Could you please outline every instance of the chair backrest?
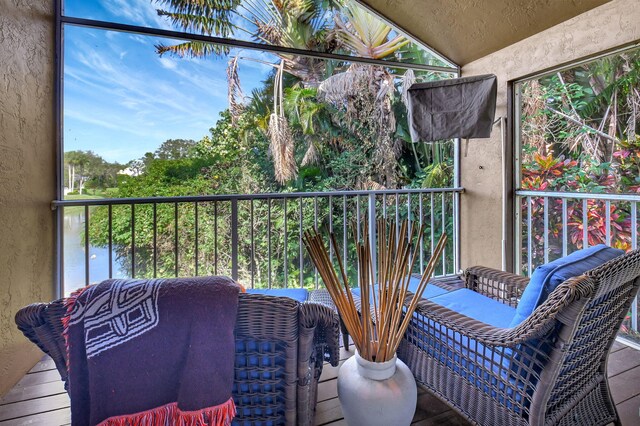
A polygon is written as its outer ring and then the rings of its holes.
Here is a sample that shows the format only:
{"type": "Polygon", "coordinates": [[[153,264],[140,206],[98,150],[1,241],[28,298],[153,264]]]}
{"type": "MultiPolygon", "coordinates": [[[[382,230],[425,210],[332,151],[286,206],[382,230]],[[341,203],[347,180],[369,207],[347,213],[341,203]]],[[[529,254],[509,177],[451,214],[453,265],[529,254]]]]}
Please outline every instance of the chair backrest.
{"type": "MultiPolygon", "coordinates": [[[[318,304],[302,304],[290,298],[255,294],[240,294],[235,331],[236,347],[233,394],[238,412],[233,424],[307,424],[313,416],[315,404],[315,386],[309,385],[314,379],[316,384],[326,354],[315,353],[319,333],[327,336],[320,336],[326,344],[324,349],[336,365],[338,358],[338,320],[330,309],[318,304]],[[299,397],[307,397],[308,401],[300,401],[299,397]],[[310,362],[317,358],[317,362],[310,362]]],[[[63,298],[53,302],[33,304],[21,309],[16,315],[16,324],[23,333],[53,359],[65,385],[67,379],[66,350],[61,319],[66,312],[63,298]]]]}
{"type": "Polygon", "coordinates": [[[552,348],[546,368],[541,372],[538,387],[539,392],[533,397],[530,414],[533,425],[536,419],[554,419],[558,421],[580,404],[584,405],[584,422],[593,413],[603,412],[615,413],[615,407],[610,399],[608,388],[604,398],[595,398],[591,400],[610,405],[607,410],[599,410],[595,402],[591,402],[584,395],[590,391],[601,392],[600,386],[607,387],[606,376],[607,356],[620,327],[640,286],[640,249],[614,259],[578,277],[574,277],[563,284],[572,286],[575,290],[575,300],[556,317],[561,325],[551,344],[552,348]]]}

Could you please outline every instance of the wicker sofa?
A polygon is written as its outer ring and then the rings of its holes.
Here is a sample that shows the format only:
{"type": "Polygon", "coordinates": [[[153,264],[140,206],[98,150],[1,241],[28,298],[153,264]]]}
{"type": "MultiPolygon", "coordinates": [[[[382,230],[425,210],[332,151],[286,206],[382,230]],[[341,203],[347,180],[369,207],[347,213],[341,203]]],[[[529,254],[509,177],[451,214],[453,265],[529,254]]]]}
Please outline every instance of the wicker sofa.
{"type": "MultiPolygon", "coordinates": [[[[240,294],[235,332],[236,346],[235,377],[233,395],[237,408],[237,414],[233,425],[312,425],[315,412],[317,386],[324,362],[329,361],[334,367],[339,363],[339,324],[337,314],[326,306],[314,303],[302,303],[289,297],[279,297],[266,294],[240,294]]],[[[54,360],[62,379],[66,382],[66,353],[62,331],[61,319],[65,311],[63,298],[50,303],[36,303],[23,308],[16,314],[16,322],[20,330],[54,360]]]]}
{"type": "Polygon", "coordinates": [[[615,258],[581,275],[564,280],[518,325],[511,324],[517,305],[525,299],[523,292],[530,279],[483,267],[469,268],[464,275],[466,288],[421,302],[397,354],[410,368],[420,384],[474,424],[491,425],[597,425],[620,422],[609,389],[606,372],[608,352],[640,284],[640,251],[635,251],[615,258]]]}

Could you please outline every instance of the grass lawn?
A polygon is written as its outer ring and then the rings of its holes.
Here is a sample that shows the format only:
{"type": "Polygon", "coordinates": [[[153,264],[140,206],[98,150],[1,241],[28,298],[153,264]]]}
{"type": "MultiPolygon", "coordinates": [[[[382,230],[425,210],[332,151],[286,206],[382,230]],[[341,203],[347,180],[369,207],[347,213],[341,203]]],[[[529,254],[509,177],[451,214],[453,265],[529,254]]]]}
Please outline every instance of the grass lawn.
{"type": "MultiPolygon", "coordinates": [[[[108,192],[108,188],[106,191],[96,190],[87,190],[91,193],[79,194],[69,194],[64,197],[65,200],[77,200],[96,199],[100,199],[107,198],[106,195],[108,192]]],[[[84,206],[73,206],[71,207],[65,207],[65,214],[71,214],[76,215],[84,212],[84,206]]]]}

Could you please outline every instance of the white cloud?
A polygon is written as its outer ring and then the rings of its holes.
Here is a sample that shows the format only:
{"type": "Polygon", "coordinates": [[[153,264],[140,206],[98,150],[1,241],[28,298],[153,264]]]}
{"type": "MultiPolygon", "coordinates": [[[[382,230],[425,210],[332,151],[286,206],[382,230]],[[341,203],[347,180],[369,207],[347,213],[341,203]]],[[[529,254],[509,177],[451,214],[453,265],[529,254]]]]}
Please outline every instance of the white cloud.
{"type": "Polygon", "coordinates": [[[153,44],[151,43],[150,42],[150,38],[148,37],[145,38],[145,37],[138,34],[128,34],[128,36],[130,39],[139,43],[147,45],[148,44],[153,44]]]}
{"type": "Polygon", "coordinates": [[[167,69],[174,70],[176,69],[177,65],[176,61],[165,56],[157,58],[162,66],[167,69]]]}
{"type": "MultiPolygon", "coordinates": [[[[91,149],[112,161],[125,162],[154,150],[164,141],[171,138],[186,138],[200,140],[219,119],[219,112],[227,107],[226,61],[231,57],[183,58],[167,55],[159,58],[153,46],[160,43],[172,44],[176,41],[150,36],[75,27],[70,27],[65,34],[65,78],[64,82],[65,100],[65,148],[70,149],[91,149]]],[[[169,28],[170,24],[155,12],[156,3],[152,0],[99,0],[108,13],[107,18],[103,16],[97,18],[159,28],[169,28]]],[[[272,67],[258,62],[246,60],[239,64],[243,88],[247,94],[263,80],[272,67]]],[[[279,61],[275,55],[257,51],[243,50],[241,56],[272,63],[279,61]]],[[[233,56],[241,51],[233,48],[233,56]]]]}
{"type": "Polygon", "coordinates": [[[170,29],[170,25],[167,20],[158,15],[156,9],[150,0],[101,0],[101,4],[107,11],[115,16],[123,18],[130,23],[142,26],[146,26],[164,29],[170,29]]]}
{"type": "Polygon", "coordinates": [[[112,130],[116,130],[120,132],[126,132],[136,136],[147,136],[147,133],[135,127],[131,127],[123,126],[124,123],[112,117],[106,120],[104,114],[99,116],[103,118],[99,118],[93,113],[85,110],[81,111],[65,108],[64,115],[66,119],[74,119],[82,122],[100,127],[104,129],[112,130]]]}
{"type": "Polygon", "coordinates": [[[115,160],[125,162],[155,148],[166,139],[184,137],[198,140],[205,135],[218,119],[218,112],[226,107],[226,78],[224,70],[224,63],[209,61],[179,63],[180,59],[164,58],[158,59],[152,47],[130,42],[128,36],[98,43],[87,43],[83,33],[69,33],[65,65],[65,138],[69,136],[69,143],[65,145],[74,149],[92,149],[107,158],[104,148],[110,149],[115,160]],[[72,123],[74,128],[67,127],[72,123]]]}

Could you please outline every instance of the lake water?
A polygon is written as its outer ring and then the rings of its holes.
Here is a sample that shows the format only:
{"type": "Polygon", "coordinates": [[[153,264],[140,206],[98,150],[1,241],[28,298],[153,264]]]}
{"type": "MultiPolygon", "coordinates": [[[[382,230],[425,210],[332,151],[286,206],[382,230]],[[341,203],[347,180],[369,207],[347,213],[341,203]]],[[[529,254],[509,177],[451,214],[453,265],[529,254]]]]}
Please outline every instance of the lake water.
{"type": "MultiPolygon", "coordinates": [[[[66,297],[74,290],[85,286],[85,249],[83,241],[84,227],[84,212],[65,212],[64,221],[64,293],[66,297]]],[[[103,280],[109,278],[109,251],[107,247],[99,247],[89,246],[89,259],[90,283],[95,283],[103,280]]],[[[126,273],[121,267],[117,261],[115,251],[112,255],[113,263],[113,278],[126,277],[126,273]]]]}

